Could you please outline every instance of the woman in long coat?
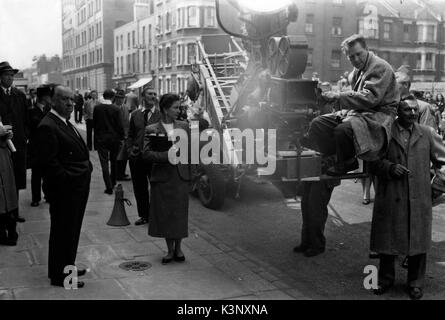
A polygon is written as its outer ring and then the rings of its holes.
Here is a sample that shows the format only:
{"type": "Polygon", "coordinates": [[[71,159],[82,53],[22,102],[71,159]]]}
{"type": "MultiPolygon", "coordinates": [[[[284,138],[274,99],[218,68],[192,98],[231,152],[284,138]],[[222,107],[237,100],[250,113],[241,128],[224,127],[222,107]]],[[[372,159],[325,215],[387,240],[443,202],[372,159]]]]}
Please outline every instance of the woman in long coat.
{"type": "Polygon", "coordinates": [[[149,229],[148,232],[150,236],[165,238],[168,250],[168,254],[161,260],[164,265],[174,260],[180,262],[185,261],[184,255],[181,249],[181,243],[182,239],[188,236],[188,222],[189,188],[190,173],[188,164],[173,164],[169,159],[169,150],[173,143],[168,138],[173,134],[173,130],[183,129],[182,132],[187,134],[187,141],[189,136],[188,123],[176,120],[180,111],[180,97],[175,94],[167,94],[161,97],[159,104],[162,118],[158,123],[147,126],[144,139],[144,148],[143,157],[145,161],[152,163],[152,169],[150,181],[151,190],[150,199],[149,229]]]}
{"type": "Polygon", "coordinates": [[[6,140],[12,138],[12,131],[11,126],[6,125],[4,126],[0,124],[0,244],[5,245],[16,245],[18,236],[16,229],[16,223],[14,215],[17,211],[18,207],[17,191],[15,181],[13,166],[11,157],[11,153],[7,145],[6,140]]]}

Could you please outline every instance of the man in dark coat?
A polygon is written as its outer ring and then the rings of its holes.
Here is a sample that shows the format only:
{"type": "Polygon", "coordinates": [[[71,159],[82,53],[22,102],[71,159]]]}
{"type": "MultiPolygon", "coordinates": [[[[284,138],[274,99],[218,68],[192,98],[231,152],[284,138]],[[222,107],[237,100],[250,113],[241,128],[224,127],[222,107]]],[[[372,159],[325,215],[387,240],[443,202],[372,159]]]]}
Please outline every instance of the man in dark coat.
{"type": "Polygon", "coordinates": [[[322,98],[327,102],[337,103],[346,112],[340,113],[334,113],[320,116],[313,120],[309,130],[309,141],[315,141],[314,147],[325,156],[337,155],[337,164],[326,171],[328,175],[337,176],[343,175],[358,168],[358,163],[356,157],[366,161],[374,161],[380,159],[385,152],[389,142],[391,127],[396,115],[397,105],[399,98],[395,76],[390,64],[369,51],[364,38],[359,35],[353,35],[342,42],[342,49],[354,67],[351,78],[351,90],[341,92],[331,91],[322,93],[322,98]]]}
{"type": "MultiPolygon", "coordinates": [[[[89,159],[89,152],[85,143],[78,132],[69,121],[74,106],[73,95],[71,89],[61,86],[56,86],[52,97],[53,103],[52,109],[42,120],[37,130],[37,146],[40,151],[38,155],[38,162],[42,169],[46,194],[50,207],[51,224],[49,244],[49,251],[48,274],[52,285],[59,286],[64,286],[64,279],[67,275],[63,271],[68,266],[75,266],[76,257],[82,223],[88,199],[92,169],[92,165],[89,159]]],[[[78,270],[77,275],[81,276],[85,274],[86,270],[78,270]]],[[[84,286],[84,282],[78,281],[77,285],[78,289],[84,286]]]]}
{"type": "Polygon", "coordinates": [[[130,170],[132,178],[133,187],[136,200],[139,218],[135,223],[137,225],[142,225],[148,222],[150,206],[149,197],[149,180],[151,172],[151,164],[146,164],[142,156],[144,140],[145,128],[149,125],[159,122],[161,118],[160,111],[156,109],[157,101],[157,93],[152,89],[148,88],[143,91],[143,106],[131,113],[129,132],[126,144],[128,149],[130,170]]]}
{"type": "MultiPolygon", "coordinates": [[[[14,76],[18,71],[17,69],[13,69],[8,62],[0,62],[0,114],[3,124],[8,125],[12,125],[13,129],[13,142],[17,151],[13,153],[12,157],[13,161],[15,179],[17,190],[26,189],[27,152],[27,142],[29,134],[28,107],[27,99],[24,93],[12,86],[14,80],[14,76]]],[[[20,217],[17,210],[16,218],[18,222],[25,222],[24,218],[20,217]]]]}
{"type": "Polygon", "coordinates": [[[419,109],[417,100],[411,96],[407,96],[400,104],[397,119],[392,128],[392,138],[386,155],[383,159],[370,164],[371,172],[377,176],[376,192],[371,231],[371,250],[379,253],[380,262],[379,275],[379,288],[375,290],[375,294],[383,294],[393,285],[395,278],[394,262],[397,255],[408,256],[408,291],[411,299],[420,299],[423,294],[423,285],[426,268],[426,254],[430,247],[432,232],[432,205],[430,171],[430,162],[439,167],[445,165],[445,146],[433,128],[418,124],[419,109]]]}
{"type": "Polygon", "coordinates": [[[113,194],[113,189],[116,184],[117,156],[119,152],[119,148],[125,137],[121,113],[119,108],[111,102],[114,97],[114,92],[111,90],[105,90],[103,95],[104,101],[95,107],[93,113],[93,129],[95,133],[94,138],[94,143],[98,153],[102,169],[103,177],[106,188],[105,193],[108,194],[113,194]]]}
{"type": "Polygon", "coordinates": [[[42,86],[37,89],[37,101],[32,109],[29,110],[30,118],[29,116],[30,128],[30,136],[28,146],[30,156],[29,156],[31,167],[31,184],[32,198],[31,207],[38,207],[41,200],[42,174],[40,167],[37,164],[37,156],[40,151],[35,141],[36,139],[37,129],[41,121],[51,108],[51,86],[42,86]]]}
{"type": "MultiPolygon", "coordinates": [[[[129,125],[130,119],[129,121],[130,116],[129,111],[127,107],[124,102],[125,98],[125,93],[122,89],[117,89],[113,103],[120,109],[125,135],[125,140],[128,136],[129,125]]],[[[129,176],[126,173],[126,169],[128,160],[128,156],[127,149],[125,142],[120,146],[117,162],[117,181],[125,181],[130,180],[129,176]]]]}
{"type": "Polygon", "coordinates": [[[82,123],[83,108],[84,104],[84,99],[82,95],[80,94],[78,89],[77,88],[76,93],[74,96],[75,106],[75,113],[74,111],[75,121],[77,123],[82,123]]]}

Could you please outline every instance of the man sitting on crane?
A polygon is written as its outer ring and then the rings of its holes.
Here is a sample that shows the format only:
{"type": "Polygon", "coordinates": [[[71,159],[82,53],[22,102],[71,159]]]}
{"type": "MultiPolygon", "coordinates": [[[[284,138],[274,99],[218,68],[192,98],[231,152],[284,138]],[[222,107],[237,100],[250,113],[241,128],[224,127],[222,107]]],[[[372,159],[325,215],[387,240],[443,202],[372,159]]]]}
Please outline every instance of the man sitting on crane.
{"type": "Polygon", "coordinates": [[[358,168],[358,163],[356,156],[366,161],[374,161],[380,159],[385,152],[389,141],[391,127],[396,115],[399,96],[395,75],[389,63],[370,52],[363,36],[359,35],[352,35],[343,41],[341,47],[354,68],[351,80],[351,90],[340,92],[332,91],[324,92],[321,96],[324,101],[337,103],[340,109],[347,110],[347,112],[340,112],[319,116],[312,121],[309,129],[308,136],[313,148],[320,152],[325,156],[337,155],[336,165],[328,169],[327,174],[333,176],[340,176],[358,168]]]}

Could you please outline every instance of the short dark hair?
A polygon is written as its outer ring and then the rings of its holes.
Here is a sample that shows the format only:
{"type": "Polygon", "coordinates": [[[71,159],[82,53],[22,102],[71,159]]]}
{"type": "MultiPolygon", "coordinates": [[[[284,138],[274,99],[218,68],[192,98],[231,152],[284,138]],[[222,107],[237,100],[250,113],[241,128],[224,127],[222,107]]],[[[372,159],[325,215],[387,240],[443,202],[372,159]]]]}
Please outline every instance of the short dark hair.
{"type": "Polygon", "coordinates": [[[112,100],[114,98],[115,94],[111,89],[106,89],[103,94],[103,98],[107,100],[112,100]]]}
{"type": "Polygon", "coordinates": [[[364,36],[358,34],[354,34],[344,40],[343,41],[341,44],[341,48],[343,52],[346,52],[349,48],[353,47],[356,43],[359,43],[364,49],[368,49],[364,36]]]}
{"type": "Polygon", "coordinates": [[[155,91],[155,89],[151,87],[145,87],[142,92],[141,94],[143,98],[144,97],[146,92],[150,90],[153,91],[155,91]]]}
{"type": "Polygon", "coordinates": [[[171,93],[166,93],[168,94],[164,94],[160,99],[159,103],[160,111],[165,114],[165,110],[170,108],[173,104],[174,102],[179,101],[180,101],[180,99],[179,95],[171,93]]]}
{"type": "Polygon", "coordinates": [[[410,94],[406,96],[401,99],[401,101],[413,100],[417,100],[416,97],[412,94],[410,94]]]}

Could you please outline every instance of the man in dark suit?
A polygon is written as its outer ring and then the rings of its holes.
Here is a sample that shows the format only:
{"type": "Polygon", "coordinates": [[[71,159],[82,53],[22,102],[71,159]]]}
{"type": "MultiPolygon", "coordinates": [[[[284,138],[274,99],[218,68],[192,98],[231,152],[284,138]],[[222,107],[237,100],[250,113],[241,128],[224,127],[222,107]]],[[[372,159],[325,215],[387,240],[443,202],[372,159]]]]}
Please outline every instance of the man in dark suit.
{"type": "Polygon", "coordinates": [[[113,188],[116,184],[117,155],[118,155],[120,146],[125,137],[122,118],[120,109],[111,102],[114,97],[114,92],[111,90],[105,90],[103,95],[104,101],[94,108],[93,117],[94,143],[98,152],[99,157],[102,169],[103,177],[106,188],[105,193],[111,195],[113,192],[113,188]]]}
{"type": "Polygon", "coordinates": [[[142,225],[148,223],[150,205],[149,198],[149,180],[151,172],[151,164],[144,163],[142,156],[145,128],[149,125],[159,122],[161,118],[160,111],[156,108],[157,102],[157,94],[153,89],[147,88],[142,92],[143,100],[143,107],[131,112],[130,124],[127,143],[129,158],[129,163],[135,197],[137,205],[138,213],[140,219],[135,222],[136,225],[142,225]]]}
{"type": "Polygon", "coordinates": [[[29,98],[27,99],[28,103],[28,109],[32,109],[36,104],[37,103],[36,90],[34,89],[30,89],[29,92],[29,98]]]}
{"type": "Polygon", "coordinates": [[[84,99],[82,95],[80,94],[78,89],[76,89],[76,94],[74,95],[75,107],[75,113],[74,111],[75,118],[75,122],[78,123],[82,123],[83,108],[84,104],[84,99]]]}
{"type": "Polygon", "coordinates": [[[31,184],[32,198],[31,207],[38,207],[41,200],[42,174],[40,167],[37,164],[37,154],[40,152],[36,144],[36,139],[37,129],[41,121],[51,108],[51,92],[52,88],[49,86],[42,86],[37,89],[37,101],[32,109],[29,110],[30,136],[28,146],[30,157],[29,156],[31,167],[31,184]]]}
{"type": "MultiPolygon", "coordinates": [[[[12,125],[13,129],[13,138],[12,140],[17,150],[12,156],[17,193],[19,190],[26,189],[27,151],[27,142],[29,134],[28,111],[28,105],[26,96],[23,92],[12,86],[14,80],[14,76],[18,71],[17,69],[13,69],[8,62],[0,62],[0,114],[3,124],[8,125],[12,125]]],[[[25,222],[24,218],[20,217],[17,209],[15,218],[19,222],[25,222]]]]}
{"type": "MultiPolygon", "coordinates": [[[[61,86],[56,86],[53,93],[51,110],[42,120],[37,130],[37,146],[40,151],[38,155],[38,162],[42,169],[47,199],[50,205],[51,227],[50,232],[48,273],[52,285],[59,286],[64,286],[64,268],[68,266],[75,266],[76,256],[82,224],[89,193],[92,168],[92,164],[89,160],[89,152],[85,143],[78,132],[69,121],[74,106],[73,95],[71,89],[61,86]]],[[[81,276],[85,274],[86,270],[78,270],[77,275],[81,276]]],[[[84,282],[78,281],[77,285],[78,289],[84,286],[84,282]]]]}

